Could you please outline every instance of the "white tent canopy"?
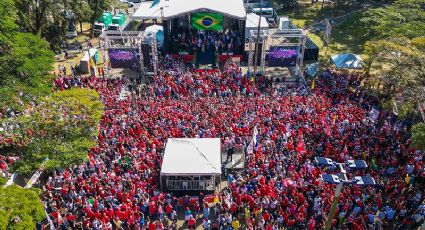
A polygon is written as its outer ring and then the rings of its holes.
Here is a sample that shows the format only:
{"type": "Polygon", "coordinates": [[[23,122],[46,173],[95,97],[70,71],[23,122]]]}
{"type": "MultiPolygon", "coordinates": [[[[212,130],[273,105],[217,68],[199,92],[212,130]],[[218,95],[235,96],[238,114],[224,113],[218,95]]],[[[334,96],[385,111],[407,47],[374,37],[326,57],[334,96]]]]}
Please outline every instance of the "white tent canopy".
{"type": "Polygon", "coordinates": [[[155,19],[160,19],[161,17],[161,12],[162,2],[159,3],[152,6],[153,2],[149,2],[142,2],[139,7],[136,11],[132,16],[132,20],[136,20],[155,19]]]}
{"type": "MultiPolygon", "coordinates": [[[[253,13],[248,13],[246,19],[245,32],[245,36],[247,39],[250,35],[250,31],[253,30],[257,31],[258,29],[258,24],[260,16],[253,13]]],[[[261,17],[260,26],[260,30],[262,31],[267,30],[269,29],[269,25],[266,18],[265,17],[261,17]]]]}
{"type": "Polygon", "coordinates": [[[169,19],[177,17],[190,13],[198,12],[203,11],[210,11],[219,13],[225,16],[243,20],[246,16],[245,8],[243,4],[243,0],[175,0],[160,0],[160,3],[146,2],[142,3],[132,17],[133,20],[152,19],[157,19],[161,17],[161,11],[164,19],[169,19]]]}
{"type": "Polygon", "coordinates": [[[166,146],[160,174],[165,176],[172,175],[178,176],[189,175],[221,175],[221,143],[219,138],[168,138],[166,146]]]}
{"type": "MultiPolygon", "coordinates": [[[[259,19],[260,16],[254,13],[248,13],[246,19],[246,27],[253,27],[257,28],[259,19]]],[[[264,16],[262,18],[261,16],[260,27],[261,28],[265,27],[268,28],[269,26],[267,20],[264,16]]]]}

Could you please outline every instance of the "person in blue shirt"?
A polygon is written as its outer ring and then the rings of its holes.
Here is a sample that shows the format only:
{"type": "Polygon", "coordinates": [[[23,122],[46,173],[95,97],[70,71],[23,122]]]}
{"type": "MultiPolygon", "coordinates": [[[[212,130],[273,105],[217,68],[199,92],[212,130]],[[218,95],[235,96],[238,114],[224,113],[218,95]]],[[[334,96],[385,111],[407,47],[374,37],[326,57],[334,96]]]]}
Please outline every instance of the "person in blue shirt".
{"type": "Polygon", "coordinates": [[[229,183],[233,182],[234,180],[234,178],[232,174],[229,174],[227,179],[229,183]]]}
{"type": "Polygon", "coordinates": [[[361,210],[362,209],[358,206],[356,206],[353,210],[355,214],[356,212],[356,216],[361,210]]]}
{"type": "Polygon", "coordinates": [[[375,221],[375,215],[371,213],[367,215],[369,216],[368,217],[369,223],[373,224],[375,221]]]}
{"type": "Polygon", "coordinates": [[[385,220],[386,212],[382,211],[380,213],[379,211],[378,218],[381,220],[385,220]]]}
{"type": "Polygon", "coordinates": [[[395,212],[392,208],[388,208],[386,212],[386,216],[388,220],[393,220],[394,218],[395,212]]]}
{"type": "Polygon", "coordinates": [[[144,215],[142,214],[139,220],[139,222],[140,226],[144,226],[145,222],[144,215]]]}

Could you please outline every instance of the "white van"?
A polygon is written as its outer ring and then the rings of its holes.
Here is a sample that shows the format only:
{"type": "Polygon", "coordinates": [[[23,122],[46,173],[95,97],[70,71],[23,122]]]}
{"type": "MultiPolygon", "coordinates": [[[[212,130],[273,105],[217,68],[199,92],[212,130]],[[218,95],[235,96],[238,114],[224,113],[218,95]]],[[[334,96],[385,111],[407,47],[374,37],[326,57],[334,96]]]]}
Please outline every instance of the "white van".
{"type": "Polygon", "coordinates": [[[107,29],[105,25],[103,24],[105,23],[101,23],[97,22],[94,25],[94,33],[95,35],[99,35],[103,33],[103,31],[105,31],[107,29]]]}

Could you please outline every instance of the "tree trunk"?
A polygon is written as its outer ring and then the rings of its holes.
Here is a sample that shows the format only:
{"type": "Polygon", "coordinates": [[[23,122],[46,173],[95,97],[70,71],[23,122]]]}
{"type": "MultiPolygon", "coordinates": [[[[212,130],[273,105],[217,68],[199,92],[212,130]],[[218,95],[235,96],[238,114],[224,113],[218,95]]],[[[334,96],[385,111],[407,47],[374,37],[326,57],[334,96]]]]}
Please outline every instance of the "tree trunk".
{"type": "Polygon", "coordinates": [[[83,34],[83,29],[82,24],[83,26],[82,21],[79,21],[80,27],[80,33],[83,34]]]}
{"type": "Polygon", "coordinates": [[[91,22],[91,26],[90,37],[93,38],[94,38],[94,27],[95,21],[93,21],[91,22]]]}
{"type": "Polygon", "coordinates": [[[94,38],[94,25],[97,18],[95,17],[98,15],[99,5],[99,0],[95,0],[95,8],[93,14],[93,16],[91,18],[91,38],[94,38]]]}
{"type": "Polygon", "coordinates": [[[38,8],[37,7],[35,17],[36,15],[35,22],[34,34],[40,37],[41,37],[42,27],[44,23],[45,20],[43,20],[44,18],[45,13],[47,9],[47,3],[43,1],[41,4],[40,2],[41,8],[38,8]]]}

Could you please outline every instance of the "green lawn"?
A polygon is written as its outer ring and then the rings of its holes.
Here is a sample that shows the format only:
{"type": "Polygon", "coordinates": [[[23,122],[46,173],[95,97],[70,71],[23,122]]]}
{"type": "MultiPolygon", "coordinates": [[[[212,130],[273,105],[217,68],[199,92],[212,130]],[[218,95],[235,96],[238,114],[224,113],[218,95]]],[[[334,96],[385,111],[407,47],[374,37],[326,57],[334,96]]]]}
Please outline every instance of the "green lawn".
{"type": "Polygon", "coordinates": [[[349,52],[357,54],[362,54],[364,43],[368,40],[362,34],[361,29],[356,28],[351,24],[360,18],[359,17],[362,11],[362,6],[357,2],[352,1],[345,4],[340,4],[337,6],[333,4],[325,3],[323,7],[321,2],[311,5],[311,3],[303,2],[295,9],[284,11],[286,10],[279,10],[279,15],[288,16],[297,27],[308,29],[308,37],[312,39],[320,48],[319,59],[321,66],[328,66],[330,63],[329,59],[331,55],[340,53],[349,52]],[[325,18],[332,18],[347,14],[349,13],[353,13],[348,16],[332,29],[331,41],[329,47],[326,47],[324,43],[324,34],[322,30],[320,31],[316,30],[314,25],[321,22],[325,18]]]}

